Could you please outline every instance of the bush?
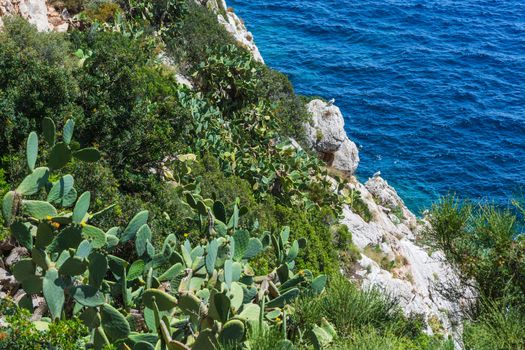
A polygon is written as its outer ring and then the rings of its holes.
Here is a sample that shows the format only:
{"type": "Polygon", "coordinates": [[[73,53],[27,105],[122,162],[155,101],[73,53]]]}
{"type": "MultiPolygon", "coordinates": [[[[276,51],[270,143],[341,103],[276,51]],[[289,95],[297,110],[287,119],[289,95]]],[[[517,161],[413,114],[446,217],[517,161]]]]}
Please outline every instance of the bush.
{"type": "Polygon", "coordinates": [[[16,150],[31,130],[39,130],[42,118],[47,116],[58,122],[73,111],[71,105],[78,96],[79,89],[72,72],[72,63],[68,56],[70,47],[63,34],[49,33],[40,33],[23,19],[9,16],[4,19],[4,31],[0,33],[0,156],[16,150]]]}
{"type": "Polygon", "coordinates": [[[466,350],[525,350],[525,313],[523,307],[519,308],[507,308],[506,303],[490,301],[484,301],[482,314],[474,320],[466,324],[464,332],[464,341],[466,350]]]}
{"type": "Polygon", "coordinates": [[[448,197],[433,206],[429,218],[430,225],[423,235],[432,246],[444,251],[448,260],[456,264],[464,275],[466,280],[474,279],[482,295],[492,300],[496,300],[512,295],[514,299],[513,304],[522,304],[525,300],[525,238],[521,233],[523,217],[519,216],[509,208],[501,208],[491,204],[480,204],[476,206],[470,203],[461,201],[453,197],[448,197]]]}
{"type": "Polygon", "coordinates": [[[19,350],[28,350],[32,349],[37,350],[55,349],[66,350],[78,350],[85,349],[85,343],[82,338],[88,335],[88,330],[78,318],[63,320],[53,323],[49,323],[47,327],[40,329],[30,320],[31,313],[27,310],[18,306],[8,299],[0,299],[0,315],[7,321],[8,326],[0,329],[0,349],[19,350]]]}
{"type": "Polygon", "coordinates": [[[216,15],[211,11],[205,7],[197,4],[192,0],[188,0],[188,9],[177,30],[171,37],[165,39],[169,53],[174,57],[182,71],[188,73],[208,57],[210,50],[213,52],[224,45],[235,44],[234,40],[224,27],[218,23],[216,15]]]}

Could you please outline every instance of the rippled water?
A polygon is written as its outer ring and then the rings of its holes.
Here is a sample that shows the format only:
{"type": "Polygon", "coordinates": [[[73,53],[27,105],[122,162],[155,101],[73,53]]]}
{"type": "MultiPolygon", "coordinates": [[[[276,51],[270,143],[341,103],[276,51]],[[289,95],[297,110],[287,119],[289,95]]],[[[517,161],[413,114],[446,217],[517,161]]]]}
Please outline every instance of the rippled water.
{"type": "Polygon", "coordinates": [[[267,64],[289,75],[299,93],[334,98],[345,115],[348,135],[360,146],[361,163],[357,174],[364,180],[378,170],[400,193],[411,208],[417,210],[426,207],[441,195],[454,192],[463,197],[476,198],[490,198],[505,204],[510,197],[520,192],[525,182],[525,1],[431,1],[394,0],[374,1],[322,0],[228,0],[228,4],[244,19],[252,32],[267,64]]]}

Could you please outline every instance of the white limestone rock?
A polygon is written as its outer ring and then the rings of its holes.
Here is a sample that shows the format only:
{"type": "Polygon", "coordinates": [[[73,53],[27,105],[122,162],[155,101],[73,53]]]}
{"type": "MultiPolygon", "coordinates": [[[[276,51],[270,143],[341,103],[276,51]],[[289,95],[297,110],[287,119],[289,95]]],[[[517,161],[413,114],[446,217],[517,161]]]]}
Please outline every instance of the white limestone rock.
{"type": "Polygon", "coordinates": [[[379,177],[373,177],[365,186],[356,181],[352,186],[361,193],[361,198],[367,205],[372,215],[370,222],[365,221],[348,207],[344,208],[341,222],[347,226],[352,234],[354,244],[362,251],[362,257],[349,276],[364,288],[378,288],[397,299],[406,314],[422,314],[429,325],[440,325],[440,329],[427,328],[428,334],[436,331],[454,337],[456,348],[461,349],[462,322],[466,308],[476,297],[475,291],[462,285],[458,272],[446,261],[442,252],[429,253],[426,248],[417,244],[415,239],[422,228],[417,222],[415,217],[406,207],[393,188],[384,180],[379,177]],[[398,205],[407,212],[405,220],[394,220],[385,206],[398,205]],[[385,266],[385,262],[392,262],[391,266],[385,266]]]}
{"type": "Polygon", "coordinates": [[[359,163],[359,158],[357,146],[348,137],[344,128],[344,120],[341,111],[337,106],[330,104],[318,99],[309,102],[307,107],[312,117],[311,121],[305,124],[305,128],[308,146],[318,152],[321,158],[329,165],[337,169],[350,175],[355,172],[359,163]]]}

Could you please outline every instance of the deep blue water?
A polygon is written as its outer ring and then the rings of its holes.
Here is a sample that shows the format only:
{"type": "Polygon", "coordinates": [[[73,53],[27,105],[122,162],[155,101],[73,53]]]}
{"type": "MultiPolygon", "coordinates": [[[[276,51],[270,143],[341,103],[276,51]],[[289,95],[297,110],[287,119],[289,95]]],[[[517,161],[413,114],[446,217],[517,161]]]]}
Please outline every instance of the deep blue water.
{"type": "Polygon", "coordinates": [[[228,4],[246,21],[267,64],[289,75],[299,93],[334,98],[345,116],[348,135],[359,145],[361,160],[357,175],[364,181],[377,170],[393,185],[413,210],[426,208],[441,195],[452,193],[475,199],[490,199],[503,204],[520,192],[525,182],[525,2],[521,0],[494,1],[400,0],[369,1],[361,0],[228,0],[228,4]]]}

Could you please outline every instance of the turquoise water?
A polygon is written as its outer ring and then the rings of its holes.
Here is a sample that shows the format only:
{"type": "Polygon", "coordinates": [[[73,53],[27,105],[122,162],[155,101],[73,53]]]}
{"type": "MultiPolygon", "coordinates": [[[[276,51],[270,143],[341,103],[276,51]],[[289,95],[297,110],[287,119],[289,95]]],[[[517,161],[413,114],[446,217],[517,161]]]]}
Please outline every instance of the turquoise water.
{"type": "Polygon", "coordinates": [[[524,185],[525,165],[525,2],[512,0],[506,1],[421,1],[273,0],[228,0],[228,4],[246,21],[267,64],[289,75],[299,93],[334,98],[345,116],[348,136],[360,146],[361,163],[357,175],[364,181],[378,169],[398,191],[413,210],[423,209],[442,195],[453,192],[462,197],[478,199],[490,198],[498,203],[507,203],[509,198],[520,194],[524,185]]]}

